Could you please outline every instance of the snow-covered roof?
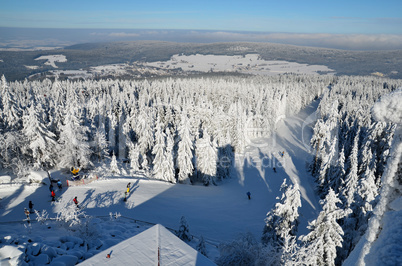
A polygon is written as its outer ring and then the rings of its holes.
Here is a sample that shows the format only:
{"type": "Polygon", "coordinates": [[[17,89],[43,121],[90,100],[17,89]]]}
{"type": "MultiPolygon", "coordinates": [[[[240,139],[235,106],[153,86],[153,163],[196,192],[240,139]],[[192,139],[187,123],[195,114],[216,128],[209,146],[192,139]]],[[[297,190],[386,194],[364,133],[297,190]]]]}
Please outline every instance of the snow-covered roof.
{"type": "Polygon", "coordinates": [[[98,266],[107,264],[112,265],[215,265],[213,262],[198,252],[181,240],[160,224],[157,224],[149,229],[106,250],[86,260],[78,265],[94,265],[98,266]],[[110,258],[107,258],[107,254],[110,254],[110,258]]]}

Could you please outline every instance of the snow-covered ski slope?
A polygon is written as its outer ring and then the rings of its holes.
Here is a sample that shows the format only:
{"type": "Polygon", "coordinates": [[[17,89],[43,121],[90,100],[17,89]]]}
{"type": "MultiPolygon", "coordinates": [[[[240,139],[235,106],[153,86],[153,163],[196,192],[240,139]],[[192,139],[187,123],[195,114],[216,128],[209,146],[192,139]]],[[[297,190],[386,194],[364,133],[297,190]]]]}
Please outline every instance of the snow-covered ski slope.
{"type": "MultiPolygon", "coordinates": [[[[52,218],[65,207],[73,204],[73,199],[76,195],[80,205],[87,214],[93,216],[105,216],[117,212],[124,216],[156,224],[159,223],[169,228],[178,228],[181,216],[185,216],[190,227],[190,233],[197,236],[203,236],[207,241],[218,243],[231,240],[241,233],[250,232],[260,238],[264,225],[264,219],[267,213],[278,200],[281,194],[279,190],[285,178],[299,185],[302,197],[302,206],[300,210],[300,218],[299,233],[305,234],[307,222],[313,220],[320,210],[312,178],[306,171],[306,163],[311,160],[308,143],[311,137],[313,117],[318,103],[314,102],[296,115],[277,122],[277,134],[267,139],[256,139],[248,140],[248,144],[243,154],[236,154],[235,166],[237,171],[233,171],[233,177],[216,186],[212,186],[174,184],[128,176],[109,177],[105,176],[87,185],[64,188],[56,193],[61,202],[51,203],[48,186],[22,185],[0,185],[0,194],[1,202],[0,213],[1,221],[22,221],[25,217],[23,210],[31,199],[36,210],[46,210],[52,218]],[[131,189],[126,202],[123,201],[126,184],[131,181],[131,189]],[[245,194],[251,191],[251,201],[245,194]],[[284,157],[280,154],[285,150],[284,157]],[[275,173],[273,167],[277,168],[275,173]]],[[[7,224],[0,224],[0,234],[3,238],[7,233],[7,224]]],[[[55,171],[52,176],[57,179],[63,175],[55,171]]],[[[33,214],[31,219],[35,219],[33,214]]]]}

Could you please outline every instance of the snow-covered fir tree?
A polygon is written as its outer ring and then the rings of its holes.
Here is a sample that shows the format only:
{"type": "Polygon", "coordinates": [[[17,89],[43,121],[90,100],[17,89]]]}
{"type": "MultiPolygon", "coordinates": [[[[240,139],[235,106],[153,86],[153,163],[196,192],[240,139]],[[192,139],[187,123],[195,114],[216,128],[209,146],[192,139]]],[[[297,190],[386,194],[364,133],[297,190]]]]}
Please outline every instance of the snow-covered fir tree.
{"type": "Polygon", "coordinates": [[[96,154],[98,161],[108,157],[108,141],[107,141],[105,132],[104,128],[97,128],[94,134],[94,144],[92,148],[94,149],[94,154],[96,154]]]}
{"type": "Polygon", "coordinates": [[[189,226],[185,217],[183,215],[180,220],[180,224],[179,229],[177,232],[177,236],[182,240],[188,242],[186,241],[191,241],[192,237],[189,231],[189,226]]]}
{"type": "Polygon", "coordinates": [[[165,134],[163,131],[162,125],[159,120],[155,127],[156,132],[155,133],[155,144],[153,147],[152,154],[154,155],[153,164],[153,175],[155,179],[164,180],[165,180],[164,171],[163,165],[166,159],[165,152],[166,147],[165,134]]]}
{"type": "Polygon", "coordinates": [[[33,165],[36,169],[40,169],[45,166],[47,168],[55,166],[56,162],[56,156],[57,152],[56,147],[57,143],[55,139],[57,137],[52,132],[48,130],[40,119],[40,118],[34,106],[30,106],[24,113],[23,120],[23,127],[22,131],[25,137],[24,140],[28,143],[27,148],[28,146],[29,156],[31,156],[33,160],[33,165]]]}
{"type": "Polygon", "coordinates": [[[168,128],[166,135],[166,146],[165,161],[164,161],[162,166],[165,180],[172,183],[176,183],[175,173],[174,162],[173,151],[174,145],[174,141],[169,129],[168,128]]]}
{"type": "Polygon", "coordinates": [[[262,242],[266,244],[270,242],[277,244],[282,244],[284,238],[287,234],[292,235],[296,235],[298,223],[298,217],[299,215],[298,210],[301,206],[300,192],[297,185],[288,185],[285,179],[281,187],[282,194],[280,202],[276,203],[274,208],[267,214],[265,221],[266,224],[263,231],[262,242]]]}
{"type": "Polygon", "coordinates": [[[335,260],[337,256],[337,247],[342,247],[343,237],[342,239],[344,233],[341,226],[338,224],[337,220],[342,219],[347,213],[336,205],[342,203],[333,190],[330,189],[325,199],[321,201],[322,206],[322,210],[316,220],[312,221],[309,225],[310,233],[305,236],[302,236],[301,239],[306,242],[313,252],[314,256],[314,265],[335,265],[335,260]]]}
{"type": "Polygon", "coordinates": [[[206,129],[205,131],[204,129],[202,138],[198,139],[196,143],[196,148],[195,150],[197,171],[200,173],[203,184],[207,186],[212,183],[215,183],[214,178],[215,180],[217,165],[217,159],[218,161],[217,154],[216,143],[213,141],[211,141],[211,138],[206,129]]]}
{"type": "Polygon", "coordinates": [[[178,130],[179,134],[179,139],[177,155],[177,162],[176,162],[179,172],[178,181],[182,183],[190,183],[190,177],[193,173],[193,142],[190,132],[190,122],[188,118],[186,113],[182,113],[181,120],[178,130]]]}
{"type": "Polygon", "coordinates": [[[116,157],[113,151],[110,164],[110,169],[109,167],[110,172],[114,175],[114,174],[118,174],[118,175],[120,174],[120,170],[118,166],[116,157]]]}
{"type": "Polygon", "coordinates": [[[359,130],[354,139],[353,146],[351,153],[349,157],[349,173],[346,175],[344,187],[342,190],[342,196],[345,200],[346,207],[350,207],[354,201],[355,199],[355,193],[357,188],[358,180],[358,150],[359,134],[359,130]]]}
{"type": "Polygon", "coordinates": [[[5,127],[11,129],[20,129],[21,117],[21,110],[19,105],[15,99],[15,95],[13,92],[13,88],[9,86],[4,75],[2,75],[1,82],[2,80],[1,93],[1,118],[3,121],[5,127]]]}
{"type": "Polygon", "coordinates": [[[204,238],[202,237],[204,236],[201,236],[198,243],[196,247],[196,250],[202,254],[202,255],[207,256],[207,251],[204,238]]]}
{"type": "Polygon", "coordinates": [[[69,167],[73,166],[83,168],[87,167],[91,164],[90,157],[92,152],[91,151],[88,142],[87,143],[88,138],[87,136],[88,128],[80,123],[80,120],[77,116],[77,106],[71,103],[67,108],[63,123],[61,127],[60,136],[58,141],[60,145],[59,146],[58,154],[59,158],[59,167],[69,167]]]}
{"type": "Polygon", "coordinates": [[[133,143],[130,143],[129,146],[129,152],[130,166],[132,171],[138,171],[140,168],[139,159],[140,155],[139,150],[137,145],[133,143]]]}

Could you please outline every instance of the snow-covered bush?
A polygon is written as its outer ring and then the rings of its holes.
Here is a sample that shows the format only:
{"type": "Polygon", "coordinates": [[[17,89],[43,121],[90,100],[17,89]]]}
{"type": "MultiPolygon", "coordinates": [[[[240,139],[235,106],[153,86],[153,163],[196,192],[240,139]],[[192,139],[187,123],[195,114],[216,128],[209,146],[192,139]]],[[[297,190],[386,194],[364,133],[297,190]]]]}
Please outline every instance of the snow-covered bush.
{"type": "Polygon", "coordinates": [[[179,231],[178,229],[177,235],[181,240],[186,241],[191,241],[192,237],[189,231],[189,226],[185,217],[183,216],[182,215],[180,222],[179,231]]]}
{"type": "Polygon", "coordinates": [[[62,228],[63,227],[68,230],[75,231],[76,231],[81,224],[82,223],[81,218],[85,218],[86,217],[85,212],[75,206],[71,205],[64,207],[58,214],[57,213],[56,220],[62,228]]]}
{"type": "Polygon", "coordinates": [[[251,233],[247,233],[241,235],[236,239],[228,243],[221,244],[219,245],[220,257],[216,261],[217,264],[221,266],[229,266],[236,265],[240,266],[247,265],[279,265],[280,257],[276,250],[269,245],[264,246],[259,242],[255,238],[251,233]]]}
{"type": "Polygon", "coordinates": [[[110,212],[109,211],[110,220],[117,220],[120,216],[121,218],[121,214],[117,212],[114,213],[110,212]]]}
{"type": "Polygon", "coordinates": [[[196,247],[196,250],[205,256],[207,256],[207,252],[205,244],[205,240],[204,240],[203,236],[201,236],[198,243],[196,247]]]}
{"type": "Polygon", "coordinates": [[[48,214],[46,210],[43,210],[40,212],[36,210],[35,209],[36,219],[40,224],[44,224],[49,218],[48,219],[48,214]]]}

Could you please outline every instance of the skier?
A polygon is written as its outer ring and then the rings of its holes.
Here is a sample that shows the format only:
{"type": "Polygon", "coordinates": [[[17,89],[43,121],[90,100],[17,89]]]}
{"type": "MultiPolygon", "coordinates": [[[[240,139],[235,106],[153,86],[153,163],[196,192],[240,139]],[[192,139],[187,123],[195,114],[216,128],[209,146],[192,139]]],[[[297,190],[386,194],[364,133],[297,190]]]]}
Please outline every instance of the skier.
{"type": "Polygon", "coordinates": [[[284,157],[285,151],[282,151],[281,156],[282,157],[284,157]]]}
{"type": "Polygon", "coordinates": [[[273,167],[273,170],[276,174],[276,169],[277,168],[273,167]]]}
{"type": "Polygon", "coordinates": [[[52,201],[56,201],[55,200],[56,195],[53,189],[51,192],[52,201]]]}
{"type": "Polygon", "coordinates": [[[249,201],[251,198],[251,194],[248,190],[247,194],[249,201]]]}
{"type": "Polygon", "coordinates": [[[77,196],[73,199],[73,201],[78,208],[78,203],[77,196]]]}
{"type": "Polygon", "coordinates": [[[131,183],[129,182],[127,185],[127,189],[126,194],[129,194],[130,190],[131,183]]]}
{"type": "Polygon", "coordinates": [[[24,212],[27,218],[25,219],[27,219],[27,223],[30,224],[30,215],[29,217],[30,213],[26,208],[24,208],[24,212]]]}
{"type": "Polygon", "coordinates": [[[60,191],[62,188],[62,181],[61,183],[60,178],[57,182],[57,185],[60,191]]]}
{"type": "Polygon", "coordinates": [[[30,202],[29,200],[29,207],[30,213],[33,213],[33,205],[34,205],[31,200],[30,202]]]}

